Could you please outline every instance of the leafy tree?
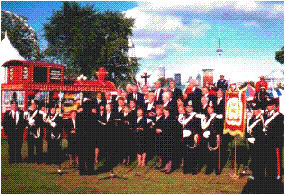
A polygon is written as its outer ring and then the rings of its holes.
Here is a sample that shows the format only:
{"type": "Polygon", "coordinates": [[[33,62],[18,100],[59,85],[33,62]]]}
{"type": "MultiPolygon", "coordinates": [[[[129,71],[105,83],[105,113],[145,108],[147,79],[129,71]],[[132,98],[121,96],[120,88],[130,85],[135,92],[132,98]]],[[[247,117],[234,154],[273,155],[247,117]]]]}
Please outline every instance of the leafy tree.
{"type": "Polygon", "coordinates": [[[283,46],[280,51],[276,51],[275,54],[275,58],[279,63],[284,64],[284,46],[283,46]]]}
{"type": "Polygon", "coordinates": [[[85,6],[81,7],[78,3],[72,2],[64,2],[62,9],[54,12],[49,22],[44,26],[46,38],[48,42],[48,47],[45,52],[46,55],[55,59],[59,59],[68,66],[68,70],[74,74],[83,74],[90,78],[94,78],[99,67],[105,67],[109,73],[108,79],[114,82],[118,85],[122,82],[135,82],[134,77],[139,67],[138,59],[131,59],[127,56],[128,48],[128,37],[132,35],[132,28],[134,24],[134,19],[125,17],[123,13],[107,11],[103,13],[93,10],[93,6],[85,6]]]}
{"type": "Polygon", "coordinates": [[[242,83],[239,87],[239,89],[243,89],[245,87],[249,84],[253,87],[255,87],[255,85],[254,81],[246,81],[242,83]]]}
{"type": "Polygon", "coordinates": [[[1,35],[2,39],[4,39],[6,30],[12,45],[16,48],[23,57],[30,60],[38,60],[42,58],[41,54],[40,53],[39,44],[37,35],[35,32],[29,25],[26,18],[22,16],[19,16],[9,11],[6,11],[2,10],[1,13],[1,35]]]}

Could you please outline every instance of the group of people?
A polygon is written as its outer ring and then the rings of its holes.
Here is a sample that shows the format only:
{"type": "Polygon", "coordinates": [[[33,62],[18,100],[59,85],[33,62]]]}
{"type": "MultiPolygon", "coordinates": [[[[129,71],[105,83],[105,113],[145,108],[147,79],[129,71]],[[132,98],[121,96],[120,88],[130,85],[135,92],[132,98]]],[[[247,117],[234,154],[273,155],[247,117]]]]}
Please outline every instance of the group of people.
{"type": "MultiPolygon", "coordinates": [[[[227,153],[228,145],[232,140],[231,136],[223,134],[225,107],[225,99],[224,94],[228,87],[226,82],[220,82],[219,87],[215,89],[207,87],[199,88],[195,80],[191,80],[189,85],[185,92],[175,86],[174,80],[170,80],[167,87],[162,88],[160,81],[155,82],[155,91],[150,91],[147,85],[143,86],[140,94],[136,85],[127,85],[126,90],[117,89],[117,95],[112,96],[110,92],[98,92],[95,99],[88,98],[77,110],[71,111],[71,118],[64,121],[60,114],[56,112],[56,105],[51,105],[48,112],[43,112],[32,100],[28,111],[24,112],[17,109],[17,102],[11,102],[11,110],[5,113],[2,124],[8,137],[9,151],[9,163],[21,162],[21,155],[22,139],[24,128],[28,127],[27,139],[28,145],[28,162],[42,162],[43,148],[43,129],[46,128],[47,152],[47,158],[49,163],[61,164],[63,155],[61,147],[62,131],[65,130],[67,134],[69,162],[70,166],[75,162],[81,175],[88,174],[94,174],[109,171],[120,162],[127,165],[136,160],[139,167],[145,167],[147,161],[157,155],[157,163],[156,168],[168,175],[183,164],[183,174],[198,174],[205,165],[207,175],[213,172],[220,174],[227,160],[227,153]],[[94,171],[94,165],[102,155],[106,158],[105,164],[94,171]],[[36,148],[36,156],[34,156],[34,148],[36,148]]],[[[247,127],[247,137],[251,150],[253,177],[260,177],[262,168],[267,167],[267,175],[280,175],[280,169],[273,169],[279,164],[276,160],[283,146],[283,115],[276,110],[273,103],[269,101],[264,112],[261,111],[261,107],[252,106],[253,114],[248,118],[247,127]],[[279,148],[278,154],[276,148],[279,148]]]]}

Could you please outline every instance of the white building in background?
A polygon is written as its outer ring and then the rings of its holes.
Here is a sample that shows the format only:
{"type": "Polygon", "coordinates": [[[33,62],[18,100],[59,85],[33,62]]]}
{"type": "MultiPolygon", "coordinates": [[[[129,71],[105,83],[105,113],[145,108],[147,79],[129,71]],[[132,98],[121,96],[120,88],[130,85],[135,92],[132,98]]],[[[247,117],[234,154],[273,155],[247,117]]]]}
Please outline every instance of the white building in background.
{"type": "Polygon", "coordinates": [[[165,67],[162,65],[161,64],[158,68],[158,77],[164,77],[165,79],[165,67]]]}
{"type": "Polygon", "coordinates": [[[277,84],[285,82],[284,81],[284,69],[282,68],[278,68],[280,69],[276,69],[272,71],[272,72],[265,76],[265,80],[268,82],[268,86],[271,87],[277,87],[277,84]]]}
{"type": "Polygon", "coordinates": [[[131,38],[129,36],[128,41],[128,54],[129,58],[136,58],[135,47],[135,46],[131,38]]]}

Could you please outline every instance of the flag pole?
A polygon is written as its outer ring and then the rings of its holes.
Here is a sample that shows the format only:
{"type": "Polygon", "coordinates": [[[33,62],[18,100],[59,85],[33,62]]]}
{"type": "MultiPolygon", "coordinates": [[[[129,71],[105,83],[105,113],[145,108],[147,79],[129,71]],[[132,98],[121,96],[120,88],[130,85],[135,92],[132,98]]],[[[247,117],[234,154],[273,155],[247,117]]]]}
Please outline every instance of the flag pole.
{"type": "Polygon", "coordinates": [[[236,135],[234,138],[234,143],[235,147],[234,151],[235,149],[234,154],[234,174],[233,175],[229,175],[234,179],[238,179],[239,175],[238,177],[237,170],[237,163],[236,158],[237,144],[236,135]]]}

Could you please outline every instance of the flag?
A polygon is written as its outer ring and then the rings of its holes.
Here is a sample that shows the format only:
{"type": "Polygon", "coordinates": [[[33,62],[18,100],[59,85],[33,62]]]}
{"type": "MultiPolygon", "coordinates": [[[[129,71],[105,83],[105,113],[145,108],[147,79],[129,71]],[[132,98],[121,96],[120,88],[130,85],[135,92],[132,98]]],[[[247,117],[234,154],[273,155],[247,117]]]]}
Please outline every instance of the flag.
{"type": "Polygon", "coordinates": [[[246,117],[245,119],[246,103],[246,99],[245,92],[229,92],[227,91],[225,96],[226,106],[225,117],[224,128],[223,133],[226,134],[228,133],[233,136],[239,135],[239,136],[243,137],[245,133],[246,117]]]}

